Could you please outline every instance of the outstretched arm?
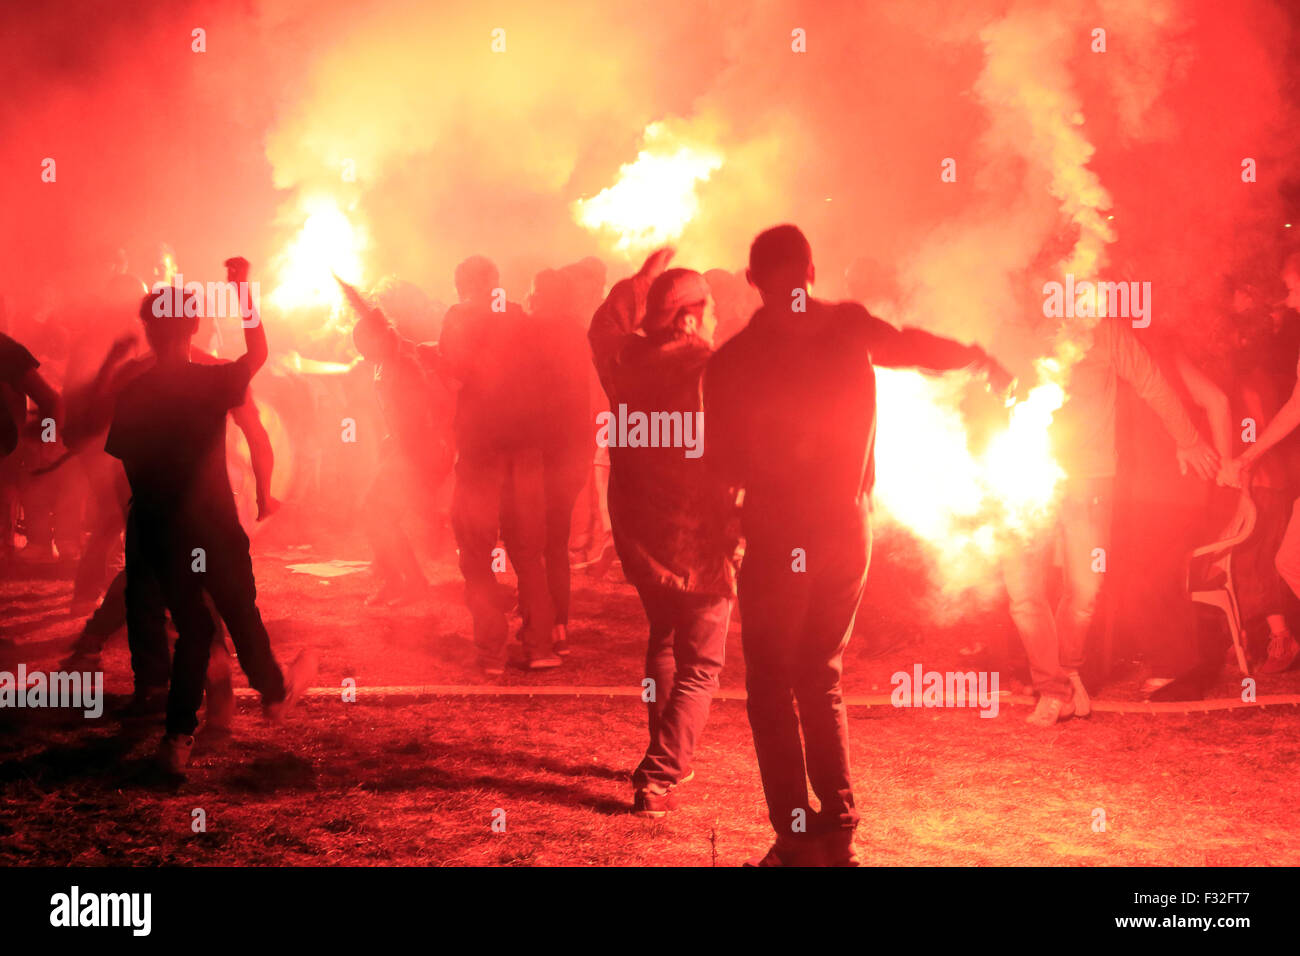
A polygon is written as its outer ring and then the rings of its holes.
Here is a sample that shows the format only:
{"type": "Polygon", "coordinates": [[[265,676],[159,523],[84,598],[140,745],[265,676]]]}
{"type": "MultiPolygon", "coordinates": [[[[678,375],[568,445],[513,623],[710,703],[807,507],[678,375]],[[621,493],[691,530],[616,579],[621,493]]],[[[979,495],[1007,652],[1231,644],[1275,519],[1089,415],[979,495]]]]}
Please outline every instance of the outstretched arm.
{"type": "Polygon", "coordinates": [[[990,387],[995,393],[1004,394],[1009,391],[1014,382],[1013,376],[978,345],[962,345],[957,341],[914,328],[899,329],[864,310],[869,324],[870,345],[873,363],[884,367],[895,368],[919,368],[931,371],[946,371],[966,368],[987,375],[990,387]]]}
{"type": "Polygon", "coordinates": [[[1186,409],[1145,348],[1137,340],[1129,328],[1118,323],[1102,321],[1096,328],[1096,335],[1112,335],[1113,357],[1117,373],[1132,384],[1139,395],[1160,418],[1166,430],[1175,441],[1180,469],[1184,475],[1190,469],[1203,479],[1213,480],[1218,472],[1219,456],[1202,438],[1186,409]]]}

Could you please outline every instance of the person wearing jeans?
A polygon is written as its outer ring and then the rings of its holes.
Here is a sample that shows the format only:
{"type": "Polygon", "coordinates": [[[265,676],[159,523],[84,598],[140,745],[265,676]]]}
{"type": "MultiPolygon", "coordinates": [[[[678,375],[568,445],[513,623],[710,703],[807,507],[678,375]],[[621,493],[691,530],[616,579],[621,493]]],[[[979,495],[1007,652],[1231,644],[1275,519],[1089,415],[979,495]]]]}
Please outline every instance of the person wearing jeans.
{"type": "MultiPolygon", "coordinates": [[[[1028,654],[1032,683],[1040,695],[1069,702],[1078,670],[1084,664],[1086,640],[1104,578],[1093,549],[1109,547],[1113,498],[1113,478],[1097,478],[1068,483],[1061,500],[1057,527],[1063,547],[1063,593],[1055,612],[1048,603],[1046,576],[1055,542],[1054,535],[1041,535],[1032,541],[1007,550],[1002,566],[1011,615],[1028,654]]],[[[1078,713],[1079,717],[1087,714],[1086,708],[1078,713]]]]}
{"type": "Polygon", "coordinates": [[[703,461],[701,381],[716,324],[709,287],[700,273],[685,269],[664,270],[672,251],[662,250],[652,255],[637,275],[616,285],[593,319],[589,334],[594,360],[613,410],[679,425],[657,433],[654,443],[618,445],[618,428],[608,426],[611,465],[608,498],[614,542],[627,579],[638,589],[650,626],[643,691],[648,707],[650,743],[633,776],[635,814],[659,818],[678,806],[679,788],[693,776],[693,757],[720,675],[735,586],[736,535],[733,526],[734,498],[703,461]]]}
{"type": "Polygon", "coordinates": [[[1085,660],[1085,645],[1103,579],[1105,554],[1110,545],[1114,477],[1116,473],[1115,429],[1119,378],[1126,380],[1159,417],[1176,444],[1181,469],[1212,480],[1218,472],[1218,454],[1203,440],[1185,407],[1144,346],[1138,340],[1128,320],[1100,318],[1089,332],[1091,344],[1070,373],[1066,402],[1055,415],[1050,433],[1055,458],[1067,475],[1056,521],[1029,539],[1003,550],[1003,571],[1011,614],[1028,656],[1038,701],[1027,722],[1036,726],[1051,726],[1060,720],[1090,713],[1090,700],[1078,672],[1085,660]],[[1056,534],[1060,534],[1064,548],[1064,586],[1061,601],[1054,615],[1047,601],[1046,574],[1056,534]]]}
{"type": "Polygon", "coordinates": [[[651,681],[648,708],[650,743],[632,778],[637,792],[667,791],[693,774],[690,763],[698,738],[704,727],[724,662],[725,642],[731,614],[730,597],[695,593],[645,582],[636,587],[649,621],[650,633],[646,657],[646,677],[651,681]]]}
{"type": "Polygon", "coordinates": [[[704,404],[708,438],[705,455],[725,481],[744,490],[742,521],[747,546],[739,582],[750,723],[776,842],[755,866],[858,865],[853,836],[858,819],[849,770],[848,730],[841,689],[842,658],[865,586],[871,543],[869,514],[874,475],[876,397],[874,365],[942,370],[968,368],[986,373],[1000,391],[1011,384],[1010,376],[980,349],[914,329],[897,329],[856,303],[824,303],[808,295],[814,272],[810,246],[800,229],[788,224],[762,232],[751,246],[748,277],[764,301],[747,326],[722,346],[712,358],[704,380],[704,404]],[[808,780],[822,805],[818,815],[809,811],[808,780]]]}

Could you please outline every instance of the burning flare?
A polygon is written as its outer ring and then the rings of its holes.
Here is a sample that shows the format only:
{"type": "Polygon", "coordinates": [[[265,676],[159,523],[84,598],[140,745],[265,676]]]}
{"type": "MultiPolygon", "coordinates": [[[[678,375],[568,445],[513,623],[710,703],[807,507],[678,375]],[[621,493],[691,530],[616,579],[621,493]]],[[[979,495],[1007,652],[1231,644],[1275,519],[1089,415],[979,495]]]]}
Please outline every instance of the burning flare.
{"type": "Polygon", "coordinates": [[[707,181],[723,162],[722,156],[715,151],[691,144],[671,134],[661,122],[646,126],[643,148],[635,161],[620,168],[617,182],[589,199],[578,199],[571,205],[575,220],[587,230],[613,237],[613,250],[630,257],[677,239],[699,210],[696,183],[707,181]]]}
{"type": "Polygon", "coordinates": [[[306,218],[298,233],[272,264],[277,283],[268,301],[285,312],[324,306],[332,311],[341,309],[344,301],[335,274],[353,282],[361,282],[363,271],[360,254],[365,244],[364,235],[349,219],[332,198],[319,196],[306,199],[301,205],[306,218]]]}

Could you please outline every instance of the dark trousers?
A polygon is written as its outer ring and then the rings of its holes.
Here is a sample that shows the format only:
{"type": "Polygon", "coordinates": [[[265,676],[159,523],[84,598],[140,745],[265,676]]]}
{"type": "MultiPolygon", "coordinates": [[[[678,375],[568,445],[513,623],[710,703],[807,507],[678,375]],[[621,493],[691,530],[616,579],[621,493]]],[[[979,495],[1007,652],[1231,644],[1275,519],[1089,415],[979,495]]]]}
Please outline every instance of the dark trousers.
{"type": "Polygon", "coordinates": [[[170,657],[166,632],[166,610],[156,576],[142,556],[140,536],[134,522],[128,518],[125,539],[125,567],[112,580],[101,602],[87,622],[74,648],[79,654],[100,654],[106,641],[122,627],[126,627],[136,693],[147,693],[167,686],[170,672],[170,657]]]}
{"type": "Polygon", "coordinates": [[[842,656],[852,633],[854,620],[865,586],[871,543],[870,525],[865,515],[852,515],[842,526],[802,533],[766,530],[757,534],[747,531],[747,546],[738,581],[748,701],[747,708],[771,823],[778,835],[797,838],[834,829],[855,827],[858,821],[850,778],[847,718],[841,691],[842,656]],[[795,571],[792,552],[797,548],[804,550],[807,570],[795,571]],[[816,817],[809,809],[808,781],[822,806],[816,817]],[[806,832],[797,826],[804,819],[806,832]]]}
{"type": "Polygon", "coordinates": [[[569,546],[575,503],[586,481],[590,465],[589,449],[582,449],[582,455],[547,454],[544,459],[545,528],[545,550],[544,557],[549,591],[554,612],[554,624],[568,626],[571,586],[569,546]]]}
{"type": "Polygon", "coordinates": [[[646,658],[646,676],[652,680],[653,697],[648,702],[650,744],[632,779],[637,788],[652,784],[666,787],[676,783],[690,770],[697,741],[705,725],[724,661],[725,643],[731,612],[730,598],[690,593],[656,584],[636,585],[651,628],[646,658]]]}
{"type": "MultiPolygon", "coordinates": [[[[236,521],[232,526],[198,529],[171,527],[139,530],[143,563],[157,579],[164,605],[170,613],[178,634],[173,659],[166,720],[168,734],[192,734],[198,725],[197,712],[202,703],[212,639],[217,629],[205,598],[205,592],[226,625],[240,664],[253,688],[260,692],[265,703],[283,700],[285,692],[282,672],[272,653],[269,638],[256,603],[256,590],[247,537],[236,521]],[[194,571],[194,548],[203,548],[206,570],[194,571]]],[[[128,570],[128,616],[131,608],[131,576],[128,570]]]]}
{"type": "Polygon", "coordinates": [[[504,655],[509,632],[501,590],[493,569],[493,552],[502,536],[502,517],[505,513],[510,558],[517,575],[520,611],[525,621],[523,640],[526,652],[532,657],[550,653],[553,614],[545,567],[545,497],[542,457],[540,450],[498,451],[463,451],[457,463],[451,517],[459,551],[459,565],[466,584],[466,598],[473,620],[475,644],[481,660],[499,661],[504,655]]]}

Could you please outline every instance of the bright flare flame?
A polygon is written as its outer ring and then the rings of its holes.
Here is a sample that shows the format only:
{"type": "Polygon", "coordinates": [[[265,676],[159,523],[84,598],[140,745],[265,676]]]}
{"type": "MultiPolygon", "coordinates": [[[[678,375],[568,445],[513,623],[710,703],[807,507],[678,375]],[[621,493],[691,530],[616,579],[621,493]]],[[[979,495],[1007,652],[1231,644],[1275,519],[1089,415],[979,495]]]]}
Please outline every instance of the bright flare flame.
{"type": "Polygon", "coordinates": [[[1007,548],[1023,546],[1024,540],[1046,526],[1053,516],[1057,490],[1065,474],[1052,455],[1048,429],[1066,395],[1054,378],[1059,368],[1049,360],[1038,363],[1043,382],[1012,408],[1009,423],[991,437],[982,453],[972,454],[956,394],[964,385],[957,379],[928,377],[917,372],[877,369],[878,409],[876,499],[886,516],[931,546],[945,591],[952,596],[972,587],[997,586],[997,557],[1007,548]]]}
{"type": "Polygon", "coordinates": [[[705,181],[724,163],[721,154],[680,141],[668,133],[663,124],[653,123],[646,127],[643,148],[634,162],[622,166],[616,183],[590,198],[574,201],[572,209],[575,220],[587,230],[614,236],[613,251],[629,255],[653,249],[679,237],[698,210],[696,183],[705,181]]]}
{"type": "Polygon", "coordinates": [[[356,284],[361,282],[363,272],[360,253],[365,244],[364,236],[332,199],[325,197],[314,197],[304,201],[303,207],[306,217],[301,229],[272,265],[277,283],[268,301],[283,311],[321,307],[337,310],[343,307],[342,293],[332,274],[356,284]]]}

